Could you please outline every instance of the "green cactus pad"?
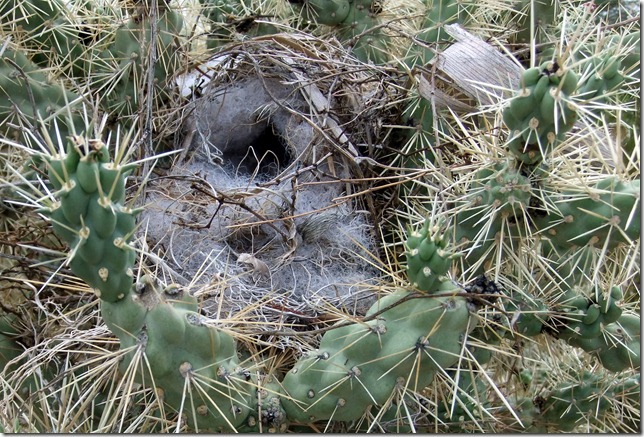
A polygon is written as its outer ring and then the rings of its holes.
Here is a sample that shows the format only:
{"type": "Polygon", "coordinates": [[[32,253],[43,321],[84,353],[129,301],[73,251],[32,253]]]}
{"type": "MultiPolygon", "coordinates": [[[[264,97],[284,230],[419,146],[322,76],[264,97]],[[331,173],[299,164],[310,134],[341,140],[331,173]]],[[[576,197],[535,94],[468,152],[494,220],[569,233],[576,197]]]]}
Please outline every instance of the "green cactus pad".
{"type": "Polygon", "coordinates": [[[72,248],[69,264],[73,271],[95,289],[102,299],[109,302],[116,302],[129,293],[133,281],[132,270],[135,259],[135,252],[127,242],[134,232],[136,211],[123,207],[124,193],[124,179],[133,167],[129,166],[118,168],[111,164],[107,164],[109,153],[105,144],[99,141],[91,141],[75,136],[67,148],[67,154],[63,156],[44,156],[52,185],[61,187],[53,194],[59,198],[50,207],[41,209],[41,214],[51,217],[55,232],[72,248]],[[118,186],[119,194],[117,200],[106,197],[103,193],[113,193],[118,186]],[[103,187],[103,182],[110,183],[109,187],[103,187]],[[120,179],[117,183],[115,171],[120,179]]]}
{"type": "Polygon", "coordinates": [[[433,291],[435,285],[447,272],[451,265],[451,255],[447,250],[447,240],[440,233],[440,227],[432,227],[430,230],[430,223],[428,219],[419,231],[411,232],[406,242],[406,249],[405,253],[407,264],[407,273],[408,279],[412,286],[422,291],[428,292],[433,291]]]}
{"type": "Polygon", "coordinates": [[[553,195],[551,201],[557,211],[535,219],[535,226],[558,247],[564,248],[591,245],[611,249],[622,243],[630,243],[640,238],[640,180],[623,181],[615,177],[609,177],[582,191],[568,191],[553,195]]]}
{"type": "Polygon", "coordinates": [[[594,105],[587,105],[592,108],[594,106],[599,103],[606,103],[608,94],[618,88],[624,81],[624,77],[621,73],[621,60],[617,57],[607,53],[606,54],[593,56],[588,63],[589,70],[588,76],[580,86],[578,92],[578,98],[586,102],[592,102],[594,105]]]}
{"type": "Polygon", "coordinates": [[[580,335],[572,336],[567,341],[572,345],[581,348],[587,352],[597,357],[603,367],[614,372],[619,372],[630,368],[638,369],[641,363],[640,358],[640,339],[641,335],[640,328],[640,315],[626,314],[621,315],[616,322],[604,325],[602,323],[600,334],[594,337],[585,337],[580,335]]]}
{"type": "Polygon", "coordinates": [[[578,383],[566,384],[560,388],[553,390],[548,396],[538,398],[536,402],[540,412],[540,421],[547,426],[555,426],[563,431],[573,431],[577,426],[586,422],[588,416],[596,414],[610,408],[610,399],[599,377],[588,371],[585,371],[578,376],[572,375],[578,383]]]}
{"type": "Polygon", "coordinates": [[[307,0],[302,2],[299,11],[304,20],[321,24],[334,26],[343,23],[348,16],[351,10],[351,2],[347,0],[307,0]]]}
{"type": "Polygon", "coordinates": [[[512,326],[514,332],[521,336],[532,337],[541,333],[543,329],[544,325],[548,318],[548,310],[547,306],[544,302],[537,298],[529,299],[521,295],[517,294],[505,303],[506,310],[513,314],[512,320],[515,322],[512,326]]]}
{"type": "Polygon", "coordinates": [[[562,68],[558,64],[549,61],[544,63],[539,67],[534,67],[524,72],[522,80],[523,87],[519,94],[513,98],[503,112],[503,120],[511,132],[507,145],[512,153],[522,162],[529,165],[537,164],[549,153],[572,127],[576,120],[577,114],[569,96],[577,89],[578,76],[571,70],[562,68]]]}
{"type": "MultiPolygon", "coordinates": [[[[411,385],[413,389],[419,389],[429,384],[435,373],[457,361],[460,355],[465,334],[475,326],[470,320],[467,302],[463,297],[430,297],[410,299],[411,293],[402,290],[385,297],[369,309],[367,316],[387,308],[377,319],[361,324],[343,326],[332,330],[323,336],[319,348],[297,363],[284,379],[283,383],[287,396],[281,401],[290,419],[306,422],[320,419],[331,419],[343,421],[357,420],[372,405],[382,405],[397,388],[411,385]]],[[[456,291],[461,289],[448,282],[440,289],[456,291]]]]}
{"type": "Polygon", "coordinates": [[[497,234],[504,228],[504,235],[510,238],[522,235],[517,231],[517,223],[521,222],[530,206],[530,201],[533,195],[530,179],[518,169],[514,168],[510,162],[500,162],[491,167],[484,168],[478,171],[468,190],[461,207],[455,217],[455,222],[453,226],[454,240],[461,248],[462,258],[461,263],[463,270],[468,270],[478,263],[478,268],[470,272],[473,275],[479,275],[485,272],[486,266],[494,256],[493,246],[501,243],[497,238],[497,234]]]}

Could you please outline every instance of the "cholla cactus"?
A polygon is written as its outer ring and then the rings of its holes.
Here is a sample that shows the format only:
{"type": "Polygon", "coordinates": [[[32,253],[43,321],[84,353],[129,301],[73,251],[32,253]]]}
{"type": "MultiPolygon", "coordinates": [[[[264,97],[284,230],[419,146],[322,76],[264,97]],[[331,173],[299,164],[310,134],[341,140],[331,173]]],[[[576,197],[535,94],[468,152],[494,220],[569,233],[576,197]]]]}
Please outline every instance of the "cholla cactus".
{"type": "Polygon", "coordinates": [[[520,96],[514,97],[504,112],[504,121],[513,134],[508,146],[514,155],[525,164],[534,164],[542,160],[545,155],[549,155],[551,151],[564,136],[573,126],[577,118],[576,112],[570,101],[570,94],[576,90],[578,82],[577,75],[573,72],[561,67],[555,62],[548,62],[538,67],[534,67],[525,71],[522,76],[522,91],[520,96]]]}
{"type": "Polygon", "coordinates": [[[203,15],[206,19],[208,27],[207,47],[212,49],[222,47],[238,39],[275,34],[280,32],[280,27],[287,28],[286,24],[282,22],[281,15],[287,15],[283,11],[286,7],[279,2],[271,0],[264,1],[246,0],[200,0],[203,15]]]}
{"type": "Polygon", "coordinates": [[[187,418],[194,429],[216,430],[237,428],[253,410],[250,405],[254,397],[255,383],[249,383],[253,378],[239,364],[233,337],[203,322],[195,297],[171,289],[158,290],[153,280],[145,276],[139,279],[135,286],[134,273],[135,250],[128,244],[134,232],[136,211],[125,206],[124,180],[133,168],[110,160],[107,147],[99,140],[89,140],[77,136],[72,138],[65,153],[44,156],[49,172],[49,179],[55,190],[53,204],[39,211],[51,219],[57,233],[72,248],[68,260],[72,271],[87,282],[101,300],[101,314],[108,327],[119,337],[121,348],[126,354],[120,365],[124,373],[135,372],[137,382],[142,383],[149,378],[153,381],[159,400],[178,410],[186,391],[203,387],[203,381],[218,381],[214,387],[207,388],[203,403],[197,406],[198,416],[187,418]]]}
{"type": "MultiPolygon", "coordinates": [[[[251,331],[202,306],[205,300],[174,284],[163,285],[162,273],[145,265],[145,237],[135,238],[139,209],[128,188],[144,184],[151,172],[140,175],[131,157],[139,152],[129,136],[111,150],[107,139],[95,138],[70,103],[98,96],[105,120],[126,116],[138,123],[143,84],[159,99],[146,96],[148,107],[172,105],[171,76],[181,63],[182,18],[169,3],[122,5],[123,26],[110,22],[91,45],[83,45],[62,30],[75,21],[64,4],[30,1],[4,27],[24,37],[6,48],[1,80],[12,105],[3,105],[4,146],[33,156],[27,176],[6,156],[1,175],[16,207],[31,206],[50,222],[57,237],[39,259],[40,267],[64,260],[46,281],[24,280],[33,286],[22,303],[37,309],[6,305],[0,315],[0,359],[5,394],[2,427],[43,431],[283,431],[294,429],[413,431],[631,431],[639,427],[640,320],[637,275],[641,211],[638,151],[622,147],[624,137],[639,138],[638,129],[613,110],[629,98],[637,67],[624,51],[626,38],[605,37],[594,47],[582,34],[587,12],[568,18],[578,3],[551,3],[553,23],[560,19],[567,25],[556,30],[544,22],[537,39],[558,31],[570,47],[559,47],[524,71],[510,97],[468,115],[437,109],[431,101],[398,110],[419,117],[421,127],[402,150],[419,152],[420,157],[399,156],[384,168],[405,186],[393,208],[392,247],[385,247],[386,276],[377,301],[362,315],[334,309],[331,320],[316,320],[313,328],[279,323],[275,330],[251,331]],[[78,54],[78,63],[56,51],[44,58],[37,50],[59,44],[78,54]],[[277,335],[299,340],[307,346],[295,351],[272,343],[277,335]],[[56,69],[59,80],[41,86],[42,67],[56,69]],[[47,114],[55,124],[40,135],[31,128],[47,114]],[[56,292],[68,289],[87,292],[70,304],[56,292]],[[10,93],[6,87],[27,84],[31,92],[10,93]],[[89,288],[79,288],[74,277],[82,279],[89,288]],[[43,18],[47,12],[61,29],[43,18]],[[410,170],[421,175],[408,180],[410,170]]],[[[307,25],[328,25],[363,60],[382,65],[390,61],[393,27],[385,30],[382,5],[372,1],[290,1],[307,25]]],[[[230,31],[238,18],[257,18],[245,2],[202,2],[214,32],[230,31]]],[[[433,39],[444,20],[466,20],[461,14],[486,14],[480,9],[441,2],[439,9],[425,9],[423,38],[433,39]]],[[[405,56],[403,75],[420,65],[405,56]]],[[[434,55],[424,47],[414,54],[426,61],[434,55]]],[[[276,30],[270,26],[249,33],[263,36],[276,30]]],[[[291,48],[298,44],[282,35],[275,38],[291,48]]],[[[223,38],[237,38],[237,28],[223,38]]]]}
{"type": "Polygon", "coordinates": [[[46,120],[57,127],[50,129],[50,136],[55,138],[56,132],[60,133],[61,137],[67,137],[83,124],[83,120],[76,110],[71,110],[69,105],[80,100],[80,96],[76,93],[67,89],[53,78],[48,77],[39,66],[25,56],[23,52],[14,48],[6,47],[2,53],[0,60],[0,92],[2,96],[2,102],[0,106],[0,130],[6,138],[17,139],[21,138],[24,130],[34,129],[41,120],[46,120]]]}
{"type": "MultiPolygon", "coordinates": [[[[442,117],[443,123],[459,126],[443,134],[455,150],[449,170],[456,181],[446,185],[443,170],[436,164],[425,161],[435,174],[432,180],[452,191],[432,194],[447,205],[444,216],[453,222],[453,242],[459,245],[463,255],[455,258],[452,272],[476,284],[483,274],[497,283],[503,313],[486,309],[482,312],[485,322],[470,334],[472,354],[478,364],[491,371],[502,372],[497,363],[506,362],[504,346],[509,339],[530,344],[532,338],[552,337],[587,352],[608,370],[630,374],[629,369],[639,369],[639,314],[639,306],[629,304],[639,299],[635,270],[630,268],[622,274],[617,273],[621,266],[637,264],[636,248],[640,237],[640,205],[638,156],[616,146],[616,156],[621,165],[616,169],[601,158],[593,165],[590,158],[599,155],[579,149],[572,152],[575,137],[568,132],[584,130],[589,138],[597,138],[597,129],[605,129],[617,120],[606,102],[628,96],[628,87],[621,94],[615,87],[625,79],[618,63],[626,54],[619,49],[619,38],[605,38],[616,46],[603,46],[609,54],[581,56],[578,48],[560,49],[566,56],[556,57],[524,71],[521,85],[502,111],[503,127],[510,130],[497,140],[465,128],[466,121],[442,117]],[[473,138],[464,144],[453,138],[473,138]],[[572,60],[576,56],[583,60],[576,65],[572,60]]],[[[597,393],[582,379],[577,383],[551,395],[582,393],[569,417],[561,411],[565,408],[553,399],[525,408],[515,404],[517,412],[529,410],[530,420],[537,429],[572,429],[583,422],[602,427],[609,419],[590,420],[591,411],[597,411],[597,393]],[[562,424],[563,418],[573,423],[562,424]]],[[[420,202],[409,200],[418,212],[420,202]]],[[[606,406],[620,402],[602,399],[606,406]]],[[[432,183],[424,181],[418,185],[424,189],[432,183]]],[[[583,143],[592,149],[595,143],[583,143]]]]}
{"type": "Polygon", "coordinates": [[[372,62],[376,64],[383,64],[389,62],[390,36],[382,29],[383,21],[383,8],[381,2],[372,0],[289,0],[300,13],[302,20],[302,26],[314,28],[318,25],[331,26],[334,34],[342,41],[350,46],[354,55],[365,62],[372,62]]]}
{"type": "MultiPolygon", "coordinates": [[[[163,1],[147,6],[143,3],[106,5],[100,5],[93,2],[71,6],[55,0],[21,2],[18,7],[13,7],[13,1],[3,1],[0,22],[2,33],[11,43],[3,54],[2,96],[5,101],[12,102],[12,109],[0,112],[0,125],[27,125],[23,128],[36,131],[41,119],[52,126],[56,123],[62,138],[81,132],[85,125],[83,119],[75,113],[72,117],[60,108],[78,108],[81,99],[96,112],[106,111],[113,126],[117,120],[123,126],[140,111],[159,111],[163,105],[176,96],[170,85],[175,73],[185,67],[184,49],[187,39],[183,30],[183,16],[163,1]],[[11,91],[11,85],[18,85],[25,95],[20,96],[11,91]],[[20,113],[21,123],[15,123],[16,115],[20,113]]],[[[55,139],[56,128],[51,127],[50,136],[55,139]]]]}
{"type": "Polygon", "coordinates": [[[354,421],[359,419],[373,406],[385,410],[402,400],[406,390],[417,391],[428,385],[437,373],[458,362],[463,338],[474,326],[470,318],[467,300],[461,294],[462,290],[449,281],[442,281],[428,288],[428,293],[419,295],[403,290],[387,295],[367,311],[368,322],[337,327],[323,336],[319,348],[303,357],[284,378],[283,386],[288,397],[283,402],[288,417],[297,422],[308,422],[322,420],[354,421]]]}

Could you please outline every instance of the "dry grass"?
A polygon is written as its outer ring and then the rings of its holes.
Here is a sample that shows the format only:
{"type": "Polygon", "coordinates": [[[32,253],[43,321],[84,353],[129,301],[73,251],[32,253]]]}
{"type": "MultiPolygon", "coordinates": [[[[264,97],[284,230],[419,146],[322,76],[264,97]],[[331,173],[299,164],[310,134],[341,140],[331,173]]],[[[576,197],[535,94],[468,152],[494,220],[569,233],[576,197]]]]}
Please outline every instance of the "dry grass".
{"type": "MultiPolygon", "coordinates": [[[[352,215],[332,212],[351,204],[350,212],[363,211],[370,238],[354,238],[349,231],[335,237],[349,241],[347,253],[324,260],[340,263],[349,252],[354,259],[348,269],[371,269],[378,274],[376,282],[339,284],[368,290],[370,300],[406,285],[402,247],[408,227],[427,219],[450,224],[458,212],[469,207],[465,197],[479,169],[506,159],[500,113],[504,98],[468,114],[426,106],[434,115],[432,133],[418,124],[402,126],[400,116],[424,105],[413,71],[397,69],[398,62],[379,67],[359,62],[323,29],[319,37],[292,30],[288,21],[290,9],[262,2],[257,9],[276,20],[286,33],[234,41],[218,52],[218,62],[198,68],[192,78],[200,87],[189,92],[207,93],[209,88],[225,87],[250,77],[286,82],[307,107],[279,107],[309,127],[312,141],[302,146],[300,137],[292,136],[292,161],[267,179],[252,173],[243,186],[214,186],[206,175],[186,166],[196,159],[188,153],[196,132],[182,129],[195,107],[180,93],[163,106],[155,107],[149,97],[142,95],[133,130],[142,132],[119,152],[142,160],[142,173],[130,179],[130,202],[137,205],[161,198],[208,222],[215,206],[237,216],[224,232],[229,241],[251,241],[245,264],[240,266],[240,250],[218,255],[213,252],[184,272],[188,264],[177,250],[150,242],[151,229],[141,226],[135,242],[139,255],[139,275],[152,274],[165,284],[184,281],[181,286],[198,297],[209,324],[235,337],[243,354],[242,364],[251,371],[281,379],[303,353],[316,348],[320,337],[338,322],[364,322],[364,309],[338,298],[305,299],[268,287],[258,287],[252,276],[269,268],[258,249],[280,256],[270,270],[292,265],[304,238],[315,242],[327,224],[352,215]],[[332,204],[300,211],[294,207],[297,196],[311,195],[318,187],[334,193],[332,204]],[[183,150],[158,162],[150,155],[152,139],[183,150]],[[276,193],[284,196],[285,181],[290,181],[290,207],[275,213],[276,193]],[[274,246],[257,245],[260,234],[274,246]]],[[[63,248],[31,210],[43,192],[1,204],[0,281],[3,314],[18,314],[17,337],[18,354],[2,375],[1,422],[7,432],[151,432],[188,431],[185,419],[160,407],[155,391],[134,381],[135,367],[146,365],[143,355],[127,369],[119,369],[119,358],[126,353],[99,318],[97,298],[60,263],[63,248]]],[[[544,335],[534,338],[505,338],[494,345],[469,336],[463,344],[493,350],[493,360],[482,365],[465,345],[457,365],[438,374],[431,386],[419,391],[405,386],[394,392],[385,407],[374,408],[355,424],[327,422],[310,424],[308,430],[320,432],[390,431],[511,432],[522,430],[530,418],[530,408],[520,409],[516,406],[567,382],[582,370],[593,370],[607,386],[616,386],[636,372],[629,369],[617,378],[581,351],[544,335]],[[469,378],[477,382],[472,389],[458,385],[469,378]]],[[[630,125],[622,115],[634,111],[637,79],[634,70],[609,103],[575,101],[582,117],[575,129],[549,160],[548,189],[555,191],[591,184],[608,173],[628,180],[639,178],[639,147],[628,153],[621,148],[623,135],[639,136],[639,127],[630,125]]],[[[558,273],[539,251],[539,236],[506,220],[502,228],[515,238],[493,245],[487,258],[495,261],[487,273],[508,293],[553,303],[561,292],[558,273]]],[[[623,308],[636,314],[640,309],[638,241],[609,252],[598,248],[588,278],[605,288],[618,284],[627,290],[623,308]]],[[[592,17],[572,7],[563,25],[565,47],[599,46],[618,28],[591,29],[592,17]]],[[[614,396],[610,413],[596,420],[590,414],[577,430],[606,432],[629,431],[632,424],[619,418],[639,416],[631,398],[614,396]]],[[[489,8],[478,8],[471,20],[478,35],[503,43],[509,10],[506,2],[489,2],[489,8]]],[[[182,73],[205,61],[201,22],[188,20],[181,47],[186,62],[175,70],[182,73]]],[[[28,150],[5,140],[2,151],[2,191],[23,182],[16,176],[28,150]]],[[[394,19],[385,26],[394,38],[392,53],[400,55],[418,26],[411,20],[394,19]]],[[[422,3],[388,1],[386,13],[392,17],[415,16],[422,3]]],[[[477,309],[480,323],[508,318],[502,303],[477,309]]],[[[466,284],[476,276],[455,264],[451,278],[466,284]]],[[[570,69],[581,63],[585,55],[574,48],[566,53],[570,69]]],[[[480,211],[481,227],[497,214],[493,207],[480,211]]],[[[277,105],[258,109],[261,117],[271,118],[277,105]]],[[[138,77],[136,89],[147,89],[149,76],[138,77]]],[[[188,12],[197,5],[185,1],[179,7],[188,12]]],[[[85,104],[90,115],[97,111],[90,103],[85,104]]],[[[623,46],[619,52],[627,54],[633,47],[623,46]]],[[[86,84],[74,83],[74,88],[83,91],[86,84]]],[[[108,124],[103,118],[94,131],[108,124]]],[[[106,89],[116,83],[107,78],[106,89]]],[[[314,256],[325,253],[318,247],[314,256]]]]}

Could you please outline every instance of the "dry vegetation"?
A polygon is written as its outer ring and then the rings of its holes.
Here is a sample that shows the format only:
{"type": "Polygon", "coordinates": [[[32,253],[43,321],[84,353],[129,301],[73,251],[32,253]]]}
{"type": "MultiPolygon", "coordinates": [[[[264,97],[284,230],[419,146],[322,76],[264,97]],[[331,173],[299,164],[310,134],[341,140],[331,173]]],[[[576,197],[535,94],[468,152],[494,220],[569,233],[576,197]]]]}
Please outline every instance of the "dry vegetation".
{"type": "MultiPolygon", "coordinates": [[[[517,41],[514,30],[531,27],[517,10],[519,2],[485,0],[460,9],[458,19],[440,23],[440,40],[426,40],[425,16],[450,2],[384,1],[376,16],[387,62],[375,63],[356,58],[358,43],[333,26],[304,25],[296,2],[269,0],[238,2],[241,9],[229,11],[225,2],[210,2],[233,17],[213,26],[197,1],[120,2],[110,1],[52,3],[54,25],[39,33],[23,22],[12,1],[2,0],[2,63],[0,67],[0,301],[0,349],[1,379],[0,424],[5,432],[187,432],[202,430],[325,432],[633,432],[639,429],[639,335],[614,322],[601,324],[604,349],[624,352],[630,361],[617,371],[591,348],[559,335],[572,317],[562,302],[570,289],[594,303],[618,286],[622,313],[640,319],[640,273],[639,188],[630,207],[588,233],[610,230],[600,243],[556,247],[556,255],[543,249],[545,235],[556,225],[534,226],[550,207],[588,197],[611,205],[614,194],[593,187],[611,175],[626,185],[640,179],[639,11],[627,2],[606,12],[575,1],[560,1],[557,17],[533,45],[517,41]],[[402,289],[410,293],[405,304],[446,297],[430,296],[408,276],[406,266],[413,254],[407,238],[426,221],[450,244],[440,256],[450,260],[441,280],[458,284],[452,295],[467,302],[468,328],[454,340],[461,350],[449,365],[437,367],[429,384],[415,387],[413,370],[382,403],[376,402],[355,419],[288,420],[281,409],[253,404],[259,418],[221,427],[197,426],[202,400],[226,417],[209,397],[218,383],[199,378],[184,387],[180,405],[163,404],[163,381],[140,377],[156,364],[138,344],[127,345],[106,323],[99,295],[69,268],[77,250],[53,230],[43,211],[57,196],[42,158],[64,152],[67,137],[82,131],[85,137],[103,140],[116,162],[138,164],[126,183],[125,205],[142,209],[130,242],[136,254],[133,277],[147,309],[166,301],[178,307],[194,296],[203,325],[219,332],[246,379],[230,398],[255,390],[267,398],[283,396],[285,378],[341,326],[374,327],[388,308],[377,304],[402,289]],[[604,52],[621,61],[622,83],[593,95],[570,94],[578,119],[539,164],[519,164],[507,147],[512,136],[503,111],[525,84],[521,73],[553,55],[562,67],[579,75],[579,90],[589,86],[604,52]],[[503,189],[536,193],[525,203],[518,192],[505,201],[480,201],[492,191],[496,179],[503,189]],[[60,35],[86,35],[85,42],[67,54],[60,35]],[[529,323],[537,323],[536,334],[519,331],[529,323]],[[514,180],[497,179],[516,170],[514,180]],[[499,173],[491,183],[486,172],[499,173]]],[[[387,328],[404,336],[415,318],[432,317],[421,311],[387,328]]],[[[447,329],[441,341],[453,340],[447,329]]]]}

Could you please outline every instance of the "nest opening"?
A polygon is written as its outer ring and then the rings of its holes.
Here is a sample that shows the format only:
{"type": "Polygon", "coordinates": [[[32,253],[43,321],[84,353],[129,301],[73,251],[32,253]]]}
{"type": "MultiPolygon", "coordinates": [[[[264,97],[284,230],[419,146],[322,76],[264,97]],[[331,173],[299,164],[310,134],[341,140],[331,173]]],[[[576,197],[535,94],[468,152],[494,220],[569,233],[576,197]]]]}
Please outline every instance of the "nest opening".
{"type": "Polygon", "coordinates": [[[287,144],[283,137],[277,133],[272,123],[267,123],[264,129],[248,140],[248,146],[225,150],[221,157],[222,161],[231,167],[232,172],[238,176],[250,175],[256,175],[261,178],[271,178],[276,176],[286,167],[291,163],[292,157],[287,144]]]}

